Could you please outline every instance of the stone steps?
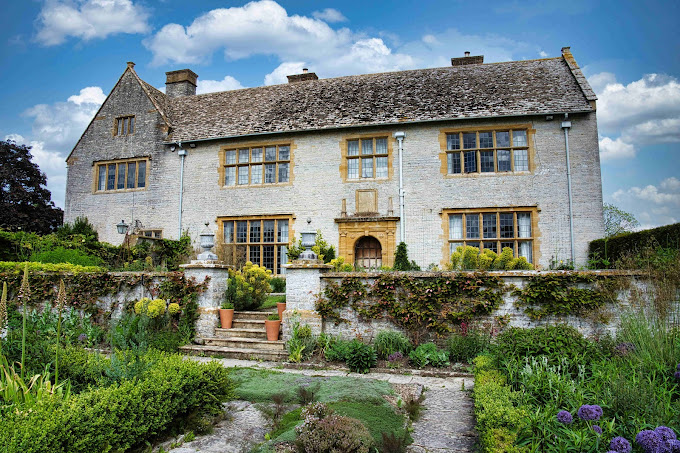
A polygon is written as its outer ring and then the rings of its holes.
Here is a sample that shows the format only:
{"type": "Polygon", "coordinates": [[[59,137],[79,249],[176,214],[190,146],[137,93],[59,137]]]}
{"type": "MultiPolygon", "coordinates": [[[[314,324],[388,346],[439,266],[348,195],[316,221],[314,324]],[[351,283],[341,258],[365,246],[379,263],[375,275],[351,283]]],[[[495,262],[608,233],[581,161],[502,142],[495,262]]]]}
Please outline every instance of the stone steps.
{"type": "Polygon", "coordinates": [[[273,350],[242,348],[233,348],[222,346],[194,345],[187,345],[179,348],[183,353],[188,355],[221,357],[246,360],[284,361],[288,356],[288,353],[284,350],[279,351],[273,350]]]}
{"type": "Polygon", "coordinates": [[[236,337],[220,338],[206,338],[204,344],[208,346],[222,346],[230,348],[255,349],[285,351],[285,342],[281,340],[275,341],[268,341],[265,339],[243,338],[234,336],[236,337]]]}
{"type": "Polygon", "coordinates": [[[235,311],[231,329],[215,328],[214,336],[204,339],[202,345],[188,345],[179,349],[186,354],[223,357],[235,359],[281,361],[289,357],[285,347],[285,342],[281,340],[273,341],[266,341],[265,319],[276,310],[272,311],[235,311]]]}

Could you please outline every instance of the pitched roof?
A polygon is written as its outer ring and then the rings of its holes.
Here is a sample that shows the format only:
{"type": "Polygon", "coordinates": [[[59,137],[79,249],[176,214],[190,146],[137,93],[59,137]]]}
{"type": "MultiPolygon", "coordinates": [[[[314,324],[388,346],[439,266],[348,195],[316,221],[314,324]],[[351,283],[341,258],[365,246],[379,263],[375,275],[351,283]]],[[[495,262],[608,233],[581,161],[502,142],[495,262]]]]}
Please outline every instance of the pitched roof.
{"type": "Polygon", "coordinates": [[[189,141],[265,133],[286,132],[439,120],[541,114],[586,112],[594,110],[588,101],[595,98],[586,81],[576,79],[580,71],[573,58],[567,63],[566,57],[404,71],[343,77],[174,98],[167,98],[167,110],[172,126],[171,140],[189,141]]]}

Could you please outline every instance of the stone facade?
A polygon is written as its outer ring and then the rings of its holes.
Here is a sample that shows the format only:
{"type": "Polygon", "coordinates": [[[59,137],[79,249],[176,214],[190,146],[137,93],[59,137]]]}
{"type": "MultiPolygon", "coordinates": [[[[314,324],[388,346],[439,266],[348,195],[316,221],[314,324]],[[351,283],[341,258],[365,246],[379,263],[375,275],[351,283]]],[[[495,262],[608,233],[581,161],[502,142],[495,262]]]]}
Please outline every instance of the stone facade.
{"type": "MultiPolygon", "coordinates": [[[[343,217],[343,205],[349,217],[356,213],[357,191],[375,190],[377,194],[377,217],[394,219],[399,213],[399,162],[395,132],[405,132],[403,143],[403,183],[405,194],[404,226],[397,221],[396,234],[389,234],[391,242],[398,242],[403,227],[410,257],[424,268],[431,264],[442,265],[448,261],[448,248],[445,230],[448,209],[465,209],[531,207],[536,209],[534,262],[545,269],[552,259],[567,260],[571,257],[564,132],[561,126],[562,116],[531,115],[441,120],[424,122],[407,121],[379,126],[337,127],[330,130],[305,130],[179,142],[172,139],[173,133],[164,112],[152,101],[162,93],[148,96],[149,90],[131,69],[126,71],[93,120],[69,158],[65,221],[72,222],[77,216],[87,216],[97,229],[101,239],[115,244],[123,240],[114,227],[121,220],[139,219],[146,229],[162,229],[164,238],[177,238],[179,234],[180,148],[187,151],[184,167],[182,226],[196,242],[206,220],[211,222],[211,227],[221,233],[220,217],[290,215],[289,240],[296,240],[308,217],[312,220],[312,228],[320,230],[327,241],[339,248],[341,229],[336,219],[343,217]],[[531,131],[531,168],[529,172],[479,173],[464,175],[446,175],[442,170],[442,159],[447,160],[440,137],[446,130],[468,128],[475,131],[490,127],[507,128],[521,125],[531,131]],[[290,179],[288,183],[224,187],[224,148],[254,145],[266,146],[271,143],[287,143],[291,145],[290,179]],[[344,153],[348,136],[388,136],[390,154],[389,178],[347,180],[344,153]],[[145,189],[98,192],[94,183],[96,162],[135,157],[149,157],[148,184],[145,189]],[[121,137],[112,134],[115,118],[121,115],[136,115],[135,134],[121,137]]],[[[576,263],[586,262],[588,242],[603,236],[602,197],[596,115],[594,111],[568,114],[572,125],[569,133],[576,263]]],[[[360,237],[344,238],[346,250],[353,251],[353,245],[360,237]]],[[[210,101],[212,94],[178,98],[210,101]]],[[[325,80],[294,83],[302,89],[325,80]]],[[[367,225],[363,235],[379,235],[367,225]]],[[[396,244],[390,243],[382,250],[394,250],[396,244]]],[[[490,65],[471,65],[482,69],[490,65]]],[[[583,105],[589,105],[582,94],[583,105]]]]}

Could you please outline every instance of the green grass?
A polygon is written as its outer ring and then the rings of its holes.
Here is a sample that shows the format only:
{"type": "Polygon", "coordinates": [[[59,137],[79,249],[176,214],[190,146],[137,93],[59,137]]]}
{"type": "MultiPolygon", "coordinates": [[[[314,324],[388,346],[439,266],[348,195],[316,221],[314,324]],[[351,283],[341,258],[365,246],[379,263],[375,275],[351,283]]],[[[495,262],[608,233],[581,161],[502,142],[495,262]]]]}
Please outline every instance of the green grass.
{"type": "MultiPolygon", "coordinates": [[[[258,403],[271,403],[273,394],[284,394],[286,403],[297,403],[297,388],[302,385],[320,385],[317,395],[318,401],[326,403],[340,415],[359,419],[369,430],[379,448],[382,443],[382,432],[395,433],[399,436],[404,436],[405,416],[395,412],[382,396],[395,394],[388,382],[345,377],[305,376],[268,370],[260,370],[249,368],[233,368],[229,375],[236,385],[235,393],[237,398],[258,403]]],[[[272,443],[295,441],[295,427],[301,422],[300,415],[301,411],[299,408],[284,415],[281,420],[277,429],[270,433],[272,443]]],[[[266,444],[258,451],[266,451],[272,444],[266,444]]]]}
{"type": "Polygon", "coordinates": [[[304,376],[290,373],[284,373],[268,370],[258,370],[250,368],[234,368],[229,375],[236,382],[236,398],[253,402],[272,402],[272,395],[279,393],[285,395],[285,401],[289,403],[297,403],[297,388],[302,385],[319,383],[320,387],[317,396],[319,401],[324,402],[351,401],[379,404],[384,401],[383,395],[390,395],[394,393],[388,382],[364,379],[341,377],[304,376]]]}
{"type": "Polygon", "coordinates": [[[286,297],[287,296],[284,295],[280,296],[268,296],[267,298],[261,307],[261,309],[269,309],[277,307],[277,303],[285,303],[286,301],[286,297]]]}

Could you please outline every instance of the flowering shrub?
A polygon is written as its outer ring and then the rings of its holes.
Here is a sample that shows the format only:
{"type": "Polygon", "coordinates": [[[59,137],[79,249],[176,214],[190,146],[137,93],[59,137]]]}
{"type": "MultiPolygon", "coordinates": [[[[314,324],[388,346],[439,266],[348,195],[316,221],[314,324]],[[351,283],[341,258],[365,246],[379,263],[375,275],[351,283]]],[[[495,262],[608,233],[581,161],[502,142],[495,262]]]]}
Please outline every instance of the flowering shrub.
{"type": "Polygon", "coordinates": [[[599,420],[603,413],[602,408],[598,405],[582,405],[578,410],[577,414],[580,419],[586,421],[595,421],[599,420]]]}
{"type": "Polygon", "coordinates": [[[337,452],[358,453],[368,453],[373,444],[370,433],[360,421],[355,419],[336,415],[324,403],[315,403],[302,410],[303,423],[296,428],[297,438],[296,443],[301,451],[319,453],[333,453],[337,452]]]}
{"type": "Polygon", "coordinates": [[[613,451],[617,453],[631,453],[632,449],[630,442],[626,439],[619,436],[612,439],[610,443],[610,451],[613,451]]]}
{"type": "Polygon", "coordinates": [[[144,297],[135,303],[134,308],[135,313],[139,315],[144,314],[146,313],[147,309],[148,306],[152,299],[144,297]]]}
{"type": "Polygon", "coordinates": [[[177,303],[170,303],[168,306],[168,313],[171,315],[175,315],[181,312],[181,309],[179,304],[177,303]]]}
{"type": "Polygon", "coordinates": [[[651,430],[642,430],[637,434],[635,441],[641,447],[645,453],[656,453],[658,448],[662,445],[662,440],[660,436],[655,432],[651,430]]]}
{"type": "Polygon", "coordinates": [[[563,410],[561,410],[557,415],[556,417],[559,422],[563,424],[568,425],[572,423],[573,422],[573,418],[570,412],[563,410]]]}
{"type": "Polygon", "coordinates": [[[244,267],[239,271],[229,271],[230,275],[226,297],[228,301],[233,303],[236,310],[247,310],[256,309],[262,306],[268,295],[272,290],[270,285],[271,275],[271,270],[248,261],[244,267]]]}
{"type": "Polygon", "coordinates": [[[161,299],[155,299],[149,302],[147,307],[146,314],[151,318],[157,318],[165,314],[166,308],[166,304],[165,300],[161,299]]]}

